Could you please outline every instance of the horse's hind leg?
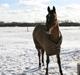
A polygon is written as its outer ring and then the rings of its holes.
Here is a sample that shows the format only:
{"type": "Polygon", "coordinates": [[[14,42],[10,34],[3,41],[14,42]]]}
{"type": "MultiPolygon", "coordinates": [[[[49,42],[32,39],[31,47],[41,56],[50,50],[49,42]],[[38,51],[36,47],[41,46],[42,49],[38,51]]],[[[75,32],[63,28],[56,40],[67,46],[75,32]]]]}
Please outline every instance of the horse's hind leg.
{"type": "Polygon", "coordinates": [[[42,48],[41,52],[42,50],[42,61],[44,67],[44,50],[42,48]]]}
{"type": "Polygon", "coordinates": [[[59,70],[61,75],[63,75],[61,67],[60,55],[61,54],[57,54],[57,62],[59,66],[59,70]]]}
{"type": "Polygon", "coordinates": [[[41,68],[41,64],[40,57],[41,53],[40,55],[40,49],[37,49],[38,51],[39,63],[39,68],[41,68]]]}
{"type": "Polygon", "coordinates": [[[48,65],[50,61],[49,58],[48,54],[47,57],[46,64],[47,62],[46,71],[46,75],[48,75],[48,65]]]}

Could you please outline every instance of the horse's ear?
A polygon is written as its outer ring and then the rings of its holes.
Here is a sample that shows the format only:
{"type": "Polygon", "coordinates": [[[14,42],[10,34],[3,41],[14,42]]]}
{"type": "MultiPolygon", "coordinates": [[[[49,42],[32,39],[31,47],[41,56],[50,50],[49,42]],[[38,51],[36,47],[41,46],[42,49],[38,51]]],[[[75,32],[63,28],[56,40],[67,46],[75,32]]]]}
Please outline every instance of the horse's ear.
{"type": "Polygon", "coordinates": [[[53,7],[53,11],[56,12],[56,10],[54,6],[53,7]]]}
{"type": "Polygon", "coordinates": [[[49,13],[50,11],[50,9],[49,5],[47,9],[48,11],[49,13]]]}

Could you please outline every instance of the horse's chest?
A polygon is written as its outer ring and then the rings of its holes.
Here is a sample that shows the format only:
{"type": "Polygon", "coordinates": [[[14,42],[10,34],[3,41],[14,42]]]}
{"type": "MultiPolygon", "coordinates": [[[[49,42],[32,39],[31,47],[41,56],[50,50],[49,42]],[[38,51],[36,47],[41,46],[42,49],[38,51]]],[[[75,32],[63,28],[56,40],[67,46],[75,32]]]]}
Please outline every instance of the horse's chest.
{"type": "Polygon", "coordinates": [[[53,31],[51,34],[51,40],[55,42],[56,44],[58,42],[59,38],[59,32],[57,31],[53,31]]]}

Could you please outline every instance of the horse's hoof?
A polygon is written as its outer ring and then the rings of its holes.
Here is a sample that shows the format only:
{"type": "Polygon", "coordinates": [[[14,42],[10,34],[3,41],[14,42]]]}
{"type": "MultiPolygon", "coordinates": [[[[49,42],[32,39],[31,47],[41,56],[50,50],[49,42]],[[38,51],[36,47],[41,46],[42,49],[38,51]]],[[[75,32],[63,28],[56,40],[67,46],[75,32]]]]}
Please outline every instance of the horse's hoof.
{"type": "Polygon", "coordinates": [[[41,65],[44,66],[44,64],[41,65]]]}
{"type": "Polygon", "coordinates": [[[49,75],[47,74],[49,73],[45,74],[45,75],[49,75]]]}
{"type": "Polygon", "coordinates": [[[41,69],[41,65],[39,65],[39,69],[41,69]]]}
{"type": "Polygon", "coordinates": [[[45,75],[48,75],[48,73],[47,71],[45,75]]]}
{"type": "Polygon", "coordinates": [[[39,67],[41,67],[41,63],[39,63],[39,67]]]}

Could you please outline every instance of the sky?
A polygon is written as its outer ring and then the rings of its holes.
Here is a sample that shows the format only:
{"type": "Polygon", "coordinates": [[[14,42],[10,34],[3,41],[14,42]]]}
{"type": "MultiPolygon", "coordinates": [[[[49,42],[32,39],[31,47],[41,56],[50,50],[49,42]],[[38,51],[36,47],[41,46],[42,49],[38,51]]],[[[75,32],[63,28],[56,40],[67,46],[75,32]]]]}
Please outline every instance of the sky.
{"type": "Polygon", "coordinates": [[[45,22],[46,20],[47,11],[47,7],[50,6],[51,10],[53,6],[55,6],[57,14],[57,17],[59,21],[67,21],[80,22],[80,0],[0,0],[0,21],[9,22],[45,22]]]}

